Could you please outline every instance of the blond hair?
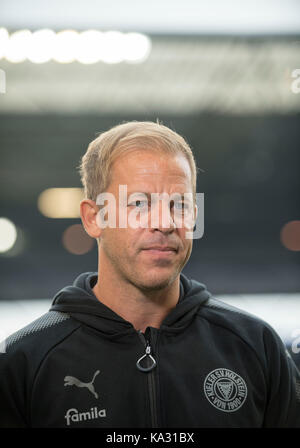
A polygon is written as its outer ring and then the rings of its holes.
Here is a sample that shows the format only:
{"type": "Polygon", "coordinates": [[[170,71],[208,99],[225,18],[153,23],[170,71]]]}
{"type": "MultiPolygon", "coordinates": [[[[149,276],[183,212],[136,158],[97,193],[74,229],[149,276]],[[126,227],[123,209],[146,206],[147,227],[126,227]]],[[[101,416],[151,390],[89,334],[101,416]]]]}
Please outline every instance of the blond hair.
{"type": "Polygon", "coordinates": [[[197,170],[192,150],[184,138],[169,128],[157,122],[143,121],[132,121],[120,124],[101,134],[89,144],[86,152],[83,156],[78,168],[80,173],[81,181],[83,185],[85,198],[90,199],[96,202],[97,197],[100,193],[105,192],[109,185],[111,179],[112,165],[116,158],[130,149],[153,150],[175,154],[183,154],[189,162],[192,178],[192,186],[194,197],[196,193],[196,182],[197,170]]]}

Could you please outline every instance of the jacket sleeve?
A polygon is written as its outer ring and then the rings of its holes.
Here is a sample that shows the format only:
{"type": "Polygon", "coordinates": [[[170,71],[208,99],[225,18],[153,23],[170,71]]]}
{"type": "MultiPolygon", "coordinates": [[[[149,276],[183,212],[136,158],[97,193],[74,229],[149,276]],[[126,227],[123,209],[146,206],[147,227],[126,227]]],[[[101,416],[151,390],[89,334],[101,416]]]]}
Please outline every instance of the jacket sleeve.
{"type": "Polygon", "coordinates": [[[266,407],[264,427],[269,427],[300,428],[300,372],[280,338],[277,334],[271,327],[267,327],[264,337],[265,349],[268,371],[268,402],[266,407]]]}
{"type": "Polygon", "coordinates": [[[21,352],[15,352],[11,353],[9,352],[0,352],[0,428],[21,428],[28,427],[26,420],[26,362],[25,355],[21,352]]]}

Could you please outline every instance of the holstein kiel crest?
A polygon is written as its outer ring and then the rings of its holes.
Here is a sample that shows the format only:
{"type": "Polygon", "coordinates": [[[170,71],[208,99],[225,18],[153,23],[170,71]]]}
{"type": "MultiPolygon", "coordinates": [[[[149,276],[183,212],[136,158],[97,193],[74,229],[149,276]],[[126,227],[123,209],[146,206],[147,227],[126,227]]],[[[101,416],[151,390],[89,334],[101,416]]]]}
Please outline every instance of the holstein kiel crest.
{"type": "Polygon", "coordinates": [[[206,397],[213,406],[222,411],[227,412],[233,412],[238,410],[245,402],[247,395],[247,387],[245,382],[241,376],[231,370],[224,368],[218,368],[209,373],[205,379],[204,384],[204,390],[206,397]]]}

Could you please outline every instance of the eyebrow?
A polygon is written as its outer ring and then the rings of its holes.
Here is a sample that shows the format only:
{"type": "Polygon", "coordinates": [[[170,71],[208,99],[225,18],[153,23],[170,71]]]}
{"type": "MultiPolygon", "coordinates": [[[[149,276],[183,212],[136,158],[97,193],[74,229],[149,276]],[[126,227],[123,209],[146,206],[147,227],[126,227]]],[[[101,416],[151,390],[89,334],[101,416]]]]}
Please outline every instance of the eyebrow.
{"type": "MultiPolygon", "coordinates": [[[[128,196],[135,195],[142,195],[142,194],[146,196],[149,201],[151,199],[151,194],[155,194],[159,195],[163,193],[157,193],[153,192],[151,193],[147,192],[135,191],[128,191],[127,194],[128,196]]],[[[172,193],[174,194],[178,194],[182,200],[189,200],[189,197],[184,197],[185,194],[193,194],[190,192],[186,192],[184,193],[172,193]]]]}
{"type": "Polygon", "coordinates": [[[127,191],[127,194],[128,196],[136,194],[142,194],[148,197],[151,197],[151,193],[138,191],[127,191]]]}

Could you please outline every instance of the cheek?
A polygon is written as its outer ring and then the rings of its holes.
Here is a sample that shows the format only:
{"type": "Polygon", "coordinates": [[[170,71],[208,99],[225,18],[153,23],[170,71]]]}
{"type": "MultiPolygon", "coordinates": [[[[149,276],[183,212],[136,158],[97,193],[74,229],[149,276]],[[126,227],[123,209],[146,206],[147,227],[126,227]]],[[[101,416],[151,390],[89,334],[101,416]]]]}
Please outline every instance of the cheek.
{"type": "Polygon", "coordinates": [[[135,232],[129,229],[111,228],[107,228],[103,230],[102,238],[103,244],[108,250],[120,255],[120,257],[125,255],[125,251],[128,254],[135,253],[136,242],[138,237],[135,232]]]}
{"type": "Polygon", "coordinates": [[[110,253],[114,253],[118,255],[118,253],[121,253],[122,249],[122,239],[120,233],[117,228],[116,229],[107,228],[103,230],[101,241],[102,239],[102,246],[105,250],[106,252],[110,253]]]}
{"type": "Polygon", "coordinates": [[[182,243],[182,245],[187,251],[192,245],[192,239],[186,238],[186,233],[189,231],[186,229],[178,229],[178,234],[180,239],[182,243]]]}

